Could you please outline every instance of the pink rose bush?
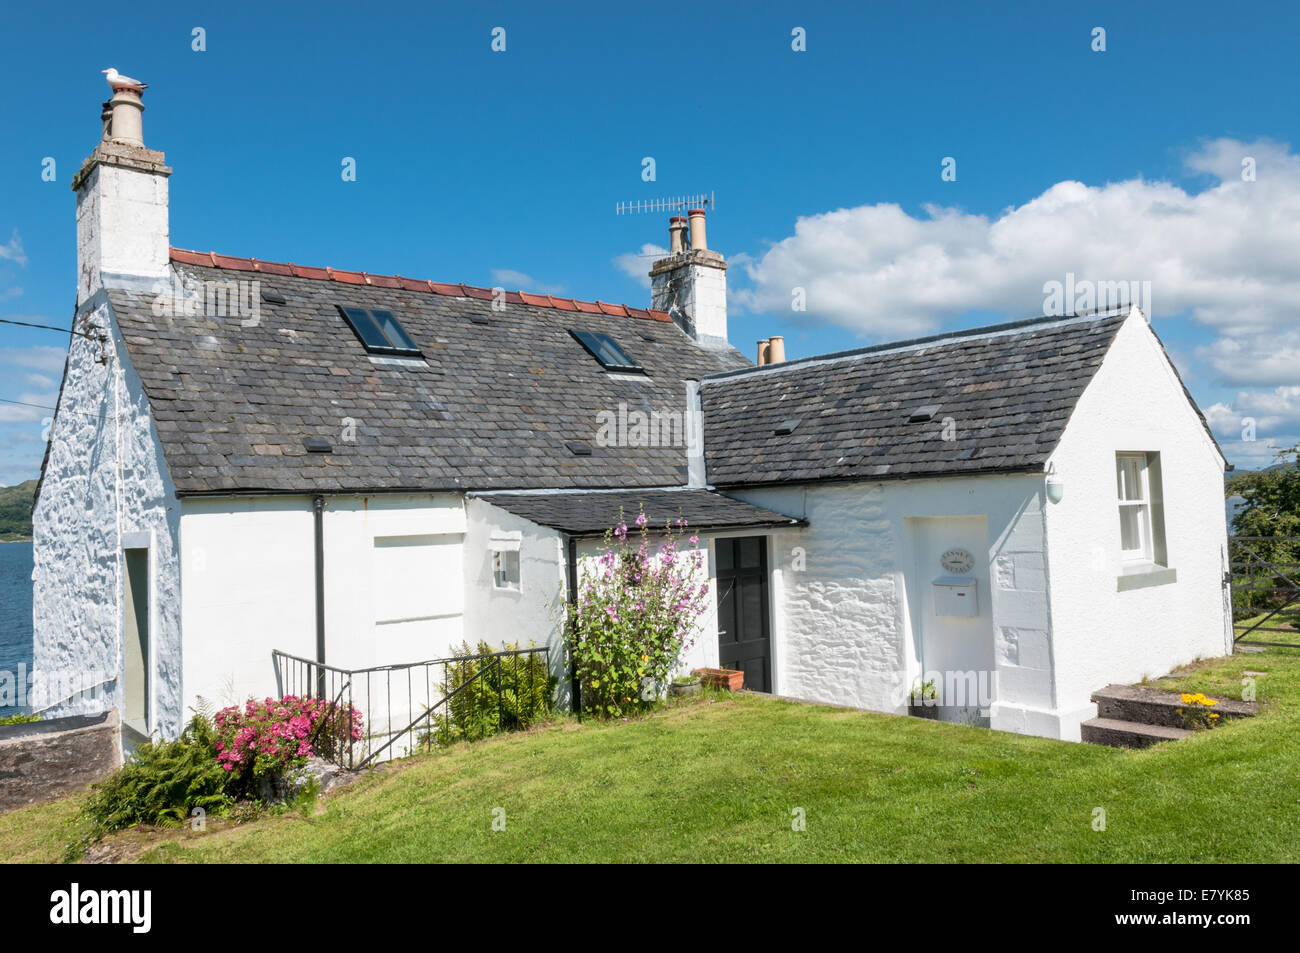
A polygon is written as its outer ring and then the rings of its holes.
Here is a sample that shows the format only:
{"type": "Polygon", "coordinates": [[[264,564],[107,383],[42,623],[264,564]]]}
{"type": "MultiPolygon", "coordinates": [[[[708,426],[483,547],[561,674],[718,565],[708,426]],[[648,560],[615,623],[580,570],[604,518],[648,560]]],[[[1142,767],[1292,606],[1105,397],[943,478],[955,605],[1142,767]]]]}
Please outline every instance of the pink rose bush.
{"type": "Polygon", "coordinates": [[[330,759],[362,737],[362,715],[356,707],[313,698],[287,695],[279,699],[250,700],[242,707],[234,706],[223,709],[215,717],[217,740],[215,748],[217,762],[226,771],[244,778],[286,774],[302,767],[314,754],[330,759]]]}
{"type": "Polygon", "coordinates": [[[688,522],[682,518],[666,523],[653,544],[647,518],[642,511],[635,520],[636,532],[631,540],[625,520],[605,534],[604,545],[594,568],[584,568],[578,587],[577,602],[565,610],[570,655],[577,669],[583,710],[606,717],[618,717],[647,707],[642,693],[647,684],[663,685],[680,662],[682,653],[692,644],[698,620],[707,605],[708,586],[704,552],[696,536],[689,537],[689,547],[679,546],[688,522]]]}

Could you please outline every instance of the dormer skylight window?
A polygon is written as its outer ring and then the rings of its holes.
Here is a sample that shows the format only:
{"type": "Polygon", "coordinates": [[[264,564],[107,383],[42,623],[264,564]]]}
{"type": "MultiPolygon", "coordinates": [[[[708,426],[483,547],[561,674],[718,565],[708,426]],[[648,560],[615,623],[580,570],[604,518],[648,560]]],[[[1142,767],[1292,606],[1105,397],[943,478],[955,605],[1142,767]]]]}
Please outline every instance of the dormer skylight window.
{"type": "Polygon", "coordinates": [[[386,310],[371,310],[340,306],[339,310],[367,351],[373,354],[396,356],[422,356],[420,351],[392,313],[386,310]]]}
{"type": "Polygon", "coordinates": [[[621,372],[644,372],[643,368],[632,360],[609,335],[597,332],[570,330],[571,334],[593,355],[605,370],[621,372]]]}

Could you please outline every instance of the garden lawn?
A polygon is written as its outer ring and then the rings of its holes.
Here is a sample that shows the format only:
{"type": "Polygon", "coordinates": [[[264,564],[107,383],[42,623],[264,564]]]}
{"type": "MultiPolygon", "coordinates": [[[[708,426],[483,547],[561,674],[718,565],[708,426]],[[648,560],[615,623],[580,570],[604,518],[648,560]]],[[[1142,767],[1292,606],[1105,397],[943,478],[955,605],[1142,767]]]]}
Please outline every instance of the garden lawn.
{"type": "MultiPolygon", "coordinates": [[[[1116,750],[746,695],[689,700],[642,719],[608,724],[570,720],[421,757],[379,772],[325,798],[316,815],[273,817],[238,826],[214,823],[207,833],[160,832],[144,859],[197,862],[867,861],[882,862],[1300,862],[1300,652],[1275,650],[1205,662],[1181,678],[1176,687],[1238,698],[1243,669],[1266,672],[1255,680],[1266,713],[1144,751],[1116,750]],[[1093,830],[1096,808],[1105,810],[1105,830],[1093,830]],[[801,810],[807,830],[792,829],[801,810]],[[504,816],[504,830],[493,830],[494,817],[504,816]]],[[[0,849],[12,859],[37,859],[58,836],[33,834],[33,824],[66,825],[68,807],[53,805],[0,817],[0,849]]]]}

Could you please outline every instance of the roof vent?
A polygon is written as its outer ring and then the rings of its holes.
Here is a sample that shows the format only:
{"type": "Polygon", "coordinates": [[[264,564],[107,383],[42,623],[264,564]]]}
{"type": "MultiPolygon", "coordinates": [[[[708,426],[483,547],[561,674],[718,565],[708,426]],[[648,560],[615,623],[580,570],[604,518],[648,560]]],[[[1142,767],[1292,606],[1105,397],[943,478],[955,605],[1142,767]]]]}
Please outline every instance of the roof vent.
{"type": "Polygon", "coordinates": [[[319,437],[307,437],[303,439],[303,445],[308,453],[318,453],[327,454],[332,452],[332,445],[327,439],[319,437]]]}
{"type": "Polygon", "coordinates": [[[564,444],[574,456],[591,456],[592,452],[591,447],[584,443],[576,441],[569,441],[564,444]]]}
{"type": "Polygon", "coordinates": [[[264,302],[280,305],[287,305],[287,300],[283,294],[273,291],[261,291],[261,297],[264,302]]]}
{"type": "Polygon", "coordinates": [[[476,313],[470,315],[469,319],[472,323],[480,325],[490,325],[493,323],[491,319],[484,315],[476,313]]]}
{"type": "Polygon", "coordinates": [[[933,419],[940,409],[941,405],[937,404],[927,405],[917,408],[908,418],[908,423],[924,422],[933,419]]]}
{"type": "Polygon", "coordinates": [[[800,418],[793,418],[782,421],[775,429],[773,433],[777,436],[791,435],[801,422],[800,418]]]}

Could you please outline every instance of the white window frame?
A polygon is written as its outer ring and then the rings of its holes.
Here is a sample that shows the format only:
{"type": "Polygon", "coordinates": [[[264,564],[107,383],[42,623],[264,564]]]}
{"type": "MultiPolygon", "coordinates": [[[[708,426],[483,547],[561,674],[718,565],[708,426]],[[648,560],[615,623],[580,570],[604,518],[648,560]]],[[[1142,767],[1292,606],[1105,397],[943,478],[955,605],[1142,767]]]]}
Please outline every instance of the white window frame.
{"type": "Polygon", "coordinates": [[[492,572],[494,589],[499,590],[517,592],[521,591],[521,579],[520,554],[518,548],[510,549],[492,549],[492,572]],[[513,579],[510,578],[509,570],[511,561],[510,557],[513,557],[513,579]]]}
{"type": "Polygon", "coordinates": [[[1152,506],[1147,454],[1142,452],[1121,452],[1116,454],[1117,500],[1121,526],[1120,540],[1121,560],[1126,565],[1153,564],[1152,506]],[[1123,549],[1123,515],[1126,508],[1136,509],[1138,513],[1137,526],[1139,540],[1137,549],[1123,549]],[[1123,486],[1126,462],[1136,462],[1138,466],[1139,499],[1123,499],[1123,486]]]}

